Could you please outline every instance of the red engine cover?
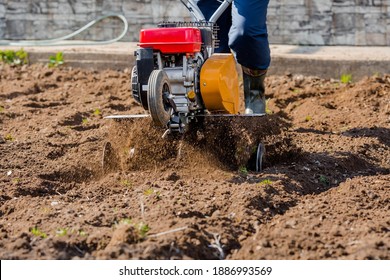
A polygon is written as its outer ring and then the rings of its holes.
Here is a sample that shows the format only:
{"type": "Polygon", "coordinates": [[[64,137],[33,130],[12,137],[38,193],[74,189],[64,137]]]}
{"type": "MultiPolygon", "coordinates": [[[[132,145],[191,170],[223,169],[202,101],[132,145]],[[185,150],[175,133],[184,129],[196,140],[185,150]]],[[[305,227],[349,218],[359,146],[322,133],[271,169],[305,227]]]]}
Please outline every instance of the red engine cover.
{"type": "Polygon", "coordinates": [[[140,41],[139,46],[143,48],[152,48],[160,51],[163,53],[195,53],[200,51],[202,42],[200,29],[192,27],[174,27],[172,28],[163,28],[145,29],[140,31],[140,41]]]}

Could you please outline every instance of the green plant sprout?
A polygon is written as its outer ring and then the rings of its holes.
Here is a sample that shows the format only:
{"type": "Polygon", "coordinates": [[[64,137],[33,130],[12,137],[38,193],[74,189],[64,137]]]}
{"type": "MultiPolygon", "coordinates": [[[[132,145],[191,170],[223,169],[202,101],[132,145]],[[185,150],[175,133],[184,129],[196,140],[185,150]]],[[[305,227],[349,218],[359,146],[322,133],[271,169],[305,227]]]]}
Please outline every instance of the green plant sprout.
{"type": "Polygon", "coordinates": [[[267,186],[272,184],[272,181],[270,179],[266,179],[262,181],[258,184],[261,185],[266,185],[267,186]]]}
{"type": "Polygon", "coordinates": [[[82,122],[83,125],[87,125],[88,123],[88,119],[87,118],[83,118],[82,121],[82,122]]]}
{"type": "Polygon", "coordinates": [[[132,183],[128,180],[126,179],[121,181],[121,185],[125,187],[130,188],[132,187],[132,183]]]}
{"type": "Polygon", "coordinates": [[[0,106],[0,113],[4,112],[5,108],[2,106],[0,106]]]}
{"type": "Polygon", "coordinates": [[[56,67],[60,66],[64,64],[63,53],[61,52],[57,52],[56,54],[49,57],[49,62],[48,66],[51,67],[56,67]]]}
{"type": "Polygon", "coordinates": [[[43,232],[35,226],[35,227],[30,229],[30,231],[33,235],[38,237],[47,238],[47,234],[43,232]]]}
{"type": "Polygon", "coordinates": [[[14,140],[15,142],[15,138],[10,134],[7,134],[4,139],[7,141],[13,142],[14,140]]]}
{"type": "Polygon", "coordinates": [[[239,173],[245,176],[249,175],[248,174],[248,171],[246,167],[245,166],[241,166],[239,169],[239,173]]]}
{"type": "Polygon", "coordinates": [[[78,233],[79,236],[84,237],[88,235],[84,230],[79,230],[78,233]]]}
{"type": "Polygon", "coordinates": [[[28,54],[22,49],[21,49],[17,51],[11,50],[0,50],[0,62],[1,62],[12,65],[19,65],[28,64],[28,54]]]}
{"type": "Polygon", "coordinates": [[[131,220],[133,219],[129,218],[124,218],[119,221],[120,222],[115,222],[115,224],[116,226],[121,225],[128,225],[132,226],[135,230],[138,238],[138,241],[145,239],[147,234],[150,230],[150,229],[149,225],[142,222],[137,223],[131,220]]]}
{"type": "Polygon", "coordinates": [[[352,82],[352,75],[350,74],[343,74],[341,77],[340,81],[342,82],[340,83],[347,84],[348,84],[352,82]]]}
{"type": "Polygon", "coordinates": [[[145,189],[144,194],[145,196],[149,196],[153,194],[154,194],[154,190],[151,188],[150,188],[146,190],[145,189]]]}
{"type": "Polygon", "coordinates": [[[65,228],[61,228],[56,231],[56,236],[59,237],[66,236],[68,232],[69,231],[65,228]]]}
{"type": "Polygon", "coordinates": [[[93,113],[93,115],[98,116],[100,116],[102,114],[100,110],[101,109],[95,109],[93,113]]]}
{"type": "Polygon", "coordinates": [[[330,181],[329,180],[326,176],[322,175],[319,177],[319,182],[325,186],[329,186],[330,185],[330,181]]]}
{"type": "Polygon", "coordinates": [[[150,226],[149,228],[148,224],[144,224],[143,222],[140,222],[136,227],[138,231],[138,236],[139,234],[140,239],[145,239],[145,238],[147,234],[150,230],[150,226]]]}
{"type": "Polygon", "coordinates": [[[302,91],[300,89],[295,88],[291,91],[294,91],[292,92],[298,94],[302,91]]]}
{"type": "Polygon", "coordinates": [[[310,122],[312,119],[312,117],[310,116],[306,116],[305,118],[305,122],[310,122]]]}

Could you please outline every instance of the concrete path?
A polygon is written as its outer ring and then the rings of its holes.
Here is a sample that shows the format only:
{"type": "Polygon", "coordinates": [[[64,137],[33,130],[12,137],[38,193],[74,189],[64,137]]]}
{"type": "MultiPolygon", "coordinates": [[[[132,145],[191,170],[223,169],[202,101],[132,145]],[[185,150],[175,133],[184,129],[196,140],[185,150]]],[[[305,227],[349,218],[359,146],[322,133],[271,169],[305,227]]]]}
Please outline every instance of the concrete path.
{"type": "MultiPolygon", "coordinates": [[[[390,47],[362,47],[340,46],[304,46],[282,45],[271,45],[272,64],[268,73],[281,75],[288,74],[297,74],[318,76],[324,78],[334,78],[338,79],[343,74],[351,74],[355,81],[365,76],[369,76],[382,73],[390,73],[390,47]]],[[[123,69],[132,67],[135,62],[134,52],[137,47],[137,43],[132,42],[128,43],[120,42],[108,45],[87,45],[89,42],[78,42],[82,45],[72,46],[28,47],[24,47],[24,50],[29,53],[30,63],[48,63],[49,56],[61,51],[64,53],[64,60],[67,65],[74,67],[90,68],[98,70],[105,69],[123,69]]],[[[0,46],[0,49],[20,49],[20,47],[0,46]]]]}

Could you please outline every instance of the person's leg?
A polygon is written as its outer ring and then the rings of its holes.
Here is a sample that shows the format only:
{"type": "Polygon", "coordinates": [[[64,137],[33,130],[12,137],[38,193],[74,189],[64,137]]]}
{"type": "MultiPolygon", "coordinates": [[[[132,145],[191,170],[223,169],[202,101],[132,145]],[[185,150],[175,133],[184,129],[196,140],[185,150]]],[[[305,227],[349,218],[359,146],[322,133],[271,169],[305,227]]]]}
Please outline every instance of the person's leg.
{"type": "Polygon", "coordinates": [[[229,45],[235,54],[238,63],[247,68],[257,70],[264,70],[268,68],[270,63],[270,54],[267,29],[266,23],[267,11],[269,0],[234,0],[232,10],[232,26],[229,35],[229,45]]]}
{"type": "MultiPolygon", "coordinates": [[[[219,41],[219,47],[215,49],[215,53],[230,53],[230,49],[228,44],[229,38],[228,36],[230,28],[232,24],[231,8],[228,8],[220,17],[217,22],[218,30],[217,34],[217,38],[219,41]]],[[[211,19],[210,18],[220,5],[221,3],[216,0],[197,0],[197,4],[207,20],[211,19]]]]}
{"type": "Polygon", "coordinates": [[[237,62],[242,65],[244,78],[245,114],[261,114],[265,113],[265,98],[264,94],[265,90],[264,83],[265,74],[270,64],[270,54],[267,30],[266,22],[267,10],[269,0],[234,0],[232,10],[232,26],[229,33],[229,45],[235,55],[237,62]]]}

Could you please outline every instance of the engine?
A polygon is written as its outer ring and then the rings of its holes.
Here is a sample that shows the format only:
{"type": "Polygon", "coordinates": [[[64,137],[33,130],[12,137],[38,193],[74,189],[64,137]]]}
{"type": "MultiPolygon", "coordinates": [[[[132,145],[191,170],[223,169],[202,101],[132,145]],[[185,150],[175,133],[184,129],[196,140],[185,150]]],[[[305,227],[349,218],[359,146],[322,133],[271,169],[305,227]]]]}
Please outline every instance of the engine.
{"type": "Polygon", "coordinates": [[[205,108],[200,91],[200,71],[206,59],[211,55],[214,48],[212,28],[205,26],[181,26],[177,23],[161,24],[158,28],[141,30],[139,48],[135,51],[136,63],[132,71],[132,92],[134,99],[140,103],[144,109],[149,110],[155,123],[160,126],[166,127],[174,131],[183,131],[199,112],[203,112],[205,108]],[[153,102],[157,100],[161,98],[161,102],[153,102]]]}

